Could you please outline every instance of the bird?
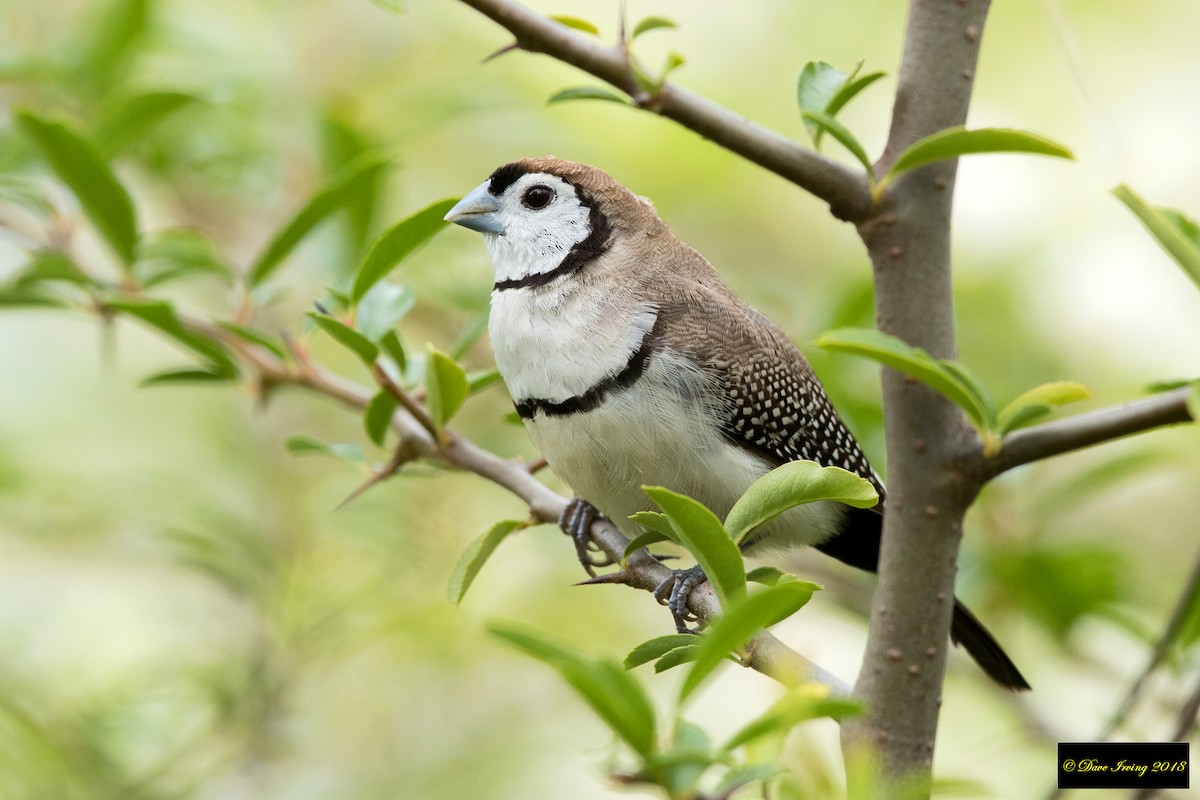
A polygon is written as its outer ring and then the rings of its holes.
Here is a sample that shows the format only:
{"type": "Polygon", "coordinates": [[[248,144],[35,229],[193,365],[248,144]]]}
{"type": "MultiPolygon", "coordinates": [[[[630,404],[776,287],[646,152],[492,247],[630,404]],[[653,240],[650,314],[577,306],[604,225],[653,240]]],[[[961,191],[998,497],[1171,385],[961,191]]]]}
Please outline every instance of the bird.
{"type": "MultiPolygon", "coordinates": [[[[654,484],[694,497],[723,518],[752,482],[780,465],[799,459],[839,467],[872,482],[881,503],[865,510],[827,500],[795,507],[757,530],[742,546],[747,555],[772,554],[807,545],[861,570],[877,571],[886,497],[884,485],[832,405],[806,358],[787,334],[737,295],[700,253],[676,237],[651,204],[596,167],[543,155],[501,165],[450,209],[444,220],[481,233],[495,270],[488,329],[497,368],[532,439],[549,466],[576,493],[560,520],[587,572],[611,563],[588,552],[591,521],[602,514],[628,537],[644,532],[630,515],[655,508],[642,486],[654,484]]],[[[955,598],[951,635],[998,684],[1016,691],[1030,688],[1025,678],[987,629],[955,598]]],[[[678,571],[655,595],[671,607],[681,631],[687,627],[686,594],[705,579],[699,568],[678,571]]]]}

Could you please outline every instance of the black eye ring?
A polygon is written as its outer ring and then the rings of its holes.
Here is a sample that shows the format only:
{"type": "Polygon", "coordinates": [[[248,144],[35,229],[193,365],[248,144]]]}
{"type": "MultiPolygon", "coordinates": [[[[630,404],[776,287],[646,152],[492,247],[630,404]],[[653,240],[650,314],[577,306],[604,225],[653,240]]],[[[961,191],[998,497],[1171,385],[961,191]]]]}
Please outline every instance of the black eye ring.
{"type": "Polygon", "coordinates": [[[548,186],[541,184],[537,184],[528,188],[522,195],[522,204],[526,207],[534,210],[538,210],[546,207],[555,198],[555,191],[548,186]]]}

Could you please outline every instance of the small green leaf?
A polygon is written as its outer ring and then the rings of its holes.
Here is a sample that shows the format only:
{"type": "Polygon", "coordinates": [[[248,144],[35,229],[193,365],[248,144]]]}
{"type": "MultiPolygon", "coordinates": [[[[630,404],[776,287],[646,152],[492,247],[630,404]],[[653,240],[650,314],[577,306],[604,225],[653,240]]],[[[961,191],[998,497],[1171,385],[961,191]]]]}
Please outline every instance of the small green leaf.
{"type": "Polygon", "coordinates": [[[623,552],[621,560],[623,565],[633,553],[642,548],[657,543],[664,541],[672,541],[671,537],[657,531],[648,531],[637,536],[629,542],[623,552]]]}
{"type": "MultiPolygon", "coordinates": [[[[249,272],[249,281],[251,288],[257,286],[267,279],[302,240],[323,221],[350,202],[366,186],[374,182],[388,166],[392,159],[374,156],[367,156],[357,160],[340,172],[311,198],[274,236],[255,261],[249,272]]],[[[355,299],[361,299],[361,293],[356,293],[355,299]]]]}
{"type": "Polygon", "coordinates": [[[863,713],[863,705],[849,698],[829,697],[828,687],[817,684],[803,684],[789,691],[763,714],[743,727],[723,746],[722,751],[728,753],[736,748],[768,735],[783,735],[800,723],[813,719],[826,717],[838,720],[863,713]]]}
{"type": "MultiPolygon", "coordinates": [[[[836,117],[837,113],[852,99],[864,89],[886,75],[882,72],[873,72],[856,79],[853,77],[854,72],[829,101],[824,113],[831,117],[836,117]]],[[[820,149],[821,139],[826,129],[818,126],[812,134],[815,148],[820,149]]]]}
{"type": "Polygon", "coordinates": [[[774,586],[781,582],[787,580],[794,580],[796,576],[783,572],[777,568],[770,566],[761,566],[751,570],[747,574],[747,581],[757,583],[768,586],[774,586]]]}
{"type": "Polygon", "coordinates": [[[204,358],[210,365],[213,372],[231,376],[236,375],[236,367],[225,348],[216,341],[184,327],[172,306],[165,301],[153,299],[131,299],[112,300],[107,303],[108,308],[137,318],[160,331],[204,358]]]}
{"type": "Polygon", "coordinates": [[[733,540],[740,546],[760,526],[786,511],[799,505],[821,501],[833,501],[859,508],[871,507],[878,503],[878,495],[871,483],[863,478],[838,467],[824,467],[812,461],[793,461],[777,467],[755,481],[735,503],[726,518],[725,526],[733,540]]]}
{"type": "Polygon", "coordinates": [[[668,517],[660,512],[646,511],[639,511],[629,516],[630,520],[652,531],[659,533],[666,539],[676,541],[674,530],[668,517]]]}
{"type": "Polygon", "coordinates": [[[502,377],[498,369],[494,368],[490,368],[473,372],[467,375],[468,395],[473,395],[489,387],[502,381],[502,377]]]}
{"type": "Polygon", "coordinates": [[[1135,214],[1158,243],[1176,262],[1195,283],[1200,287],[1200,230],[1194,222],[1173,210],[1153,207],[1126,184],[1120,184],[1112,190],[1113,194],[1135,214]]]}
{"type": "MultiPolygon", "coordinates": [[[[797,104],[802,113],[806,111],[833,116],[833,112],[829,110],[830,104],[839,91],[845,84],[849,76],[844,72],[825,62],[810,61],[802,68],[797,80],[797,104]]],[[[805,118],[805,124],[815,141],[821,128],[820,123],[805,118]]]]}
{"type": "Polygon", "coordinates": [[[782,621],[805,605],[819,586],[805,581],[781,583],[745,598],[742,602],[726,610],[701,637],[694,664],[683,682],[680,692],[680,703],[684,701],[707,679],[726,657],[740,648],[758,631],[782,621]]]}
{"type": "Polygon", "coordinates": [[[662,84],[670,74],[686,63],[686,59],[680,54],[674,51],[668,53],[663,69],[660,73],[658,82],[660,90],[662,84]]]}
{"type": "Polygon", "coordinates": [[[126,65],[147,30],[150,11],[150,0],[111,0],[86,28],[89,41],[81,47],[81,57],[77,65],[77,78],[80,82],[99,90],[111,85],[118,72],[126,65]]]}
{"type": "Polygon", "coordinates": [[[41,292],[31,286],[12,286],[10,287],[0,287],[0,308],[62,308],[66,306],[63,302],[56,298],[41,292]]]}
{"type": "Polygon", "coordinates": [[[661,487],[644,486],[643,490],[659,505],[668,517],[676,537],[696,558],[716,593],[723,609],[727,612],[743,600],[746,592],[744,563],[740,552],[716,516],[696,500],[661,487]]]}
{"type": "Polygon", "coordinates": [[[928,164],[970,154],[987,153],[1028,153],[1068,159],[1074,159],[1072,152],[1062,144],[1041,135],[1019,130],[992,128],[968,130],[960,126],[943,130],[919,140],[904,150],[896,159],[877,187],[877,191],[882,191],[883,187],[904,173],[928,164]]]}
{"type": "Polygon", "coordinates": [[[244,341],[263,347],[282,359],[288,355],[282,346],[257,332],[232,322],[217,322],[216,324],[244,341]]]}
{"type": "Polygon", "coordinates": [[[440,431],[461,407],[468,394],[468,381],[465,373],[461,366],[447,356],[428,347],[425,378],[427,400],[430,416],[440,431]]]}
{"type": "Polygon", "coordinates": [[[864,148],[847,128],[840,122],[825,113],[805,110],[801,113],[806,122],[811,122],[826,130],[853,155],[864,167],[869,177],[873,175],[873,166],[864,148]]]}
{"type": "Polygon", "coordinates": [[[456,605],[460,603],[471,584],[483,566],[502,541],[515,531],[528,527],[528,522],[508,520],[496,523],[489,530],[469,544],[460,557],[451,576],[448,587],[448,597],[451,603],[456,605]]]}
{"type": "Polygon", "coordinates": [[[630,41],[636,40],[640,36],[650,31],[664,29],[674,29],[678,27],[676,23],[670,19],[659,16],[649,16],[639,21],[634,27],[630,36],[630,41]]]}
{"type": "Polygon", "coordinates": [[[625,658],[623,664],[626,670],[631,669],[659,658],[668,652],[677,648],[695,645],[699,641],[695,634],[671,634],[650,639],[636,646],[625,658]]]}
{"type": "Polygon", "coordinates": [[[576,17],[564,15],[550,15],[550,19],[566,27],[593,35],[598,36],[600,32],[597,26],[586,20],[576,17]]]}
{"type": "Polygon", "coordinates": [[[88,217],[127,269],[134,263],[137,238],[137,223],[131,198],[94,146],[65,122],[46,119],[28,111],[19,111],[16,115],[17,125],[36,145],[53,171],[74,193],[88,217]]]}
{"type": "Polygon", "coordinates": [[[34,252],[30,261],[25,266],[18,279],[18,286],[57,281],[85,286],[94,286],[95,282],[80,270],[68,254],[51,250],[40,250],[34,252]]]}
{"type": "Polygon", "coordinates": [[[149,131],[180,110],[199,101],[194,95],[173,91],[154,91],[123,97],[115,102],[108,103],[100,115],[94,129],[94,135],[98,149],[110,159],[116,156],[133,144],[144,138],[149,131]]]}
{"type": "Polygon", "coordinates": [[[725,775],[714,791],[714,797],[730,797],[738,790],[757,781],[765,781],[784,772],[782,768],[773,764],[749,764],[734,768],[725,775]]]}
{"type": "Polygon", "coordinates": [[[487,329],[490,315],[490,306],[487,306],[474,318],[458,337],[448,353],[450,357],[456,360],[463,358],[473,345],[487,329]]]}
{"type": "Polygon", "coordinates": [[[386,231],[371,245],[361,263],[357,266],[351,297],[354,302],[360,301],[372,287],[388,274],[395,266],[422,246],[449,224],[443,219],[456,202],[458,198],[450,198],[435,203],[398,222],[386,231]]]}
{"type": "Polygon", "coordinates": [[[654,666],[654,672],[658,674],[686,663],[695,662],[701,649],[694,644],[673,649],[657,659],[654,666]]]}
{"type": "Polygon", "coordinates": [[[654,750],[655,718],[653,708],[643,687],[634,677],[615,664],[605,661],[588,661],[542,635],[511,624],[494,622],[487,627],[489,632],[525,653],[554,668],[609,726],[612,730],[636,752],[644,756],[654,750]]]}
{"type": "Polygon", "coordinates": [[[369,402],[364,410],[364,430],[371,441],[379,446],[383,446],[385,438],[397,406],[397,400],[388,392],[381,389],[369,402]]]}
{"type": "Polygon", "coordinates": [[[197,273],[213,274],[231,283],[233,272],[221,259],[211,239],[199,231],[177,228],[157,232],[142,239],[137,246],[137,262],[133,271],[144,288],[162,284],[176,277],[197,273]]]}
{"type": "Polygon", "coordinates": [[[600,100],[613,102],[624,105],[629,105],[628,99],[610,90],[599,87],[574,87],[561,90],[552,95],[547,101],[547,105],[566,101],[581,100],[600,100]]]}
{"type": "Polygon", "coordinates": [[[398,334],[394,329],[385,334],[380,341],[380,345],[383,351],[395,362],[397,367],[402,373],[406,370],[407,364],[407,358],[402,344],[398,334]]]}
{"type": "Polygon", "coordinates": [[[937,364],[955,379],[963,389],[971,395],[984,421],[984,430],[989,432],[995,429],[996,411],[995,402],[982,383],[967,367],[959,362],[945,359],[938,359],[937,364]]]}
{"type": "Polygon", "coordinates": [[[824,333],[816,341],[817,346],[836,352],[842,352],[867,357],[919,380],[965,410],[980,430],[989,429],[988,409],[981,406],[972,389],[964,386],[959,377],[923,350],[912,347],[894,337],[875,330],[850,328],[845,328],[824,333]]]}
{"type": "Polygon", "coordinates": [[[161,372],[150,376],[140,381],[139,386],[144,388],[167,385],[205,383],[231,381],[235,376],[209,370],[197,369],[179,369],[161,372]]]}
{"type": "Polygon", "coordinates": [[[366,460],[361,447],[356,444],[329,444],[307,435],[298,434],[290,436],[285,440],[285,447],[290,454],[297,455],[308,455],[315,454],[332,456],[349,462],[359,466],[365,464],[366,460]]]}
{"type": "Polygon", "coordinates": [[[1063,405],[1090,399],[1093,395],[1085,385],[1072,382],[1050,382],[1038,386],[1027,391],[1008,404],[999,414],[997,420],[998,433],[1002,435],[1028,424],[1047,415],[1054,409],[1063,405]]]}
{"type": "Polygon", "coordinates": [[[350,350],[370,368],[379,354],[379,348],[365,336],[339,320],[317,312],[307,312],[307,316],[313,320],[319,327],[333,338],[340,344],[350,350]]]}
{"type": "Polygon", "coordinates": [[[415,306],[415,294],[410,286],[381,282],[373,286],[359,302],[355,317],[356,327],[366,338],[373,342],[378,342],[395,328],[396,324],[415,306]]]}

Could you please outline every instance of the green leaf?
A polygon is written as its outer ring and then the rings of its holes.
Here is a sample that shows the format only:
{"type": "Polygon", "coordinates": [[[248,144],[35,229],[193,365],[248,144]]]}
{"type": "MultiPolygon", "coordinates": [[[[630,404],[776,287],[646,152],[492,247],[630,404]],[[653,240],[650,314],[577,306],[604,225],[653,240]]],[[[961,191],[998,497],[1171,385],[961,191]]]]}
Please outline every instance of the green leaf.
{"type": "Polygon", "coordinates": [[[430,415],[438,429],[441,430],[461,407],[468,394],[468,381],[465,373],[461,366],[447,356],[428,347],[425,377],[427,402],[430,415]]]}
{"type": "Polygon", "coordinates": [[[260,333],[232,322],[221,321],[215,324],[246,342],[260,346],[266,349],[282,359],[288,356],[283,347],[260,333]]]}
{"type": "Polygon", "coordinates": [[[329,444],[310,436],[298,434],[287,437],[285,441],[285,447],[290,454],[297,455],[326,455],[335,457],[361,466],[366,460],[361,447],[355,444],[329,444]]]}
{"type": "Polygon", "coordinates": [[[630,41],[636,40],[640,36],[650,31],[664,29],[674,29],[678,27],[676,23],[670,19],[659,16],[649,16],[639,21],[634,27],[630,36],[630,41]]]}
{"type": "Polygon", "coordinates": [[[912,347],[894,337],[875,330],[846,328],[823,333],[816,341],[817,346],[836,352],[843,352],[870,358],[920,381],[941,394],[964,410],[981,430],[988,430],[991,426],[987,408],[980,405],[973,389],[963,385],[959,377],[923,350],[912,347]]]}
{"type": "Polygon", "coordinates": [[[456,605],[460,603],[471,584],[483,566],[502,541],[515,531],[528,527],[529,522],[506,520],[495,524],[485,533],[471,542],[461,555],[454,569],[448,585],[448,597],[451,603],[456,605]]]}
{"type": "Polygon", "coordinates": [[[722,751],[727,752],[768,735],[783,735],[800,723],[813,719],[826,717],[837,720],[863,713],[863,706],[852,699],[828,696],[828,687],[816,684],[804,684],[789,691],[769,708],[766,712],[743,727],[722,747],[722,751]]]}
{"type": "Polygon", "coordinates": [[[1195,283],[1200,287],[1200,230],[1195,223],[1175,210],[1152,207],[1126,184],[1120,184],[1112,190],[1113,194],[1135,214],[1158,243],[1176,262],[1195,283]]]}
{"type": "Polygon", "coordinates": [[[664,66],[660,73],[658,83],[658,87],[660,90],[662,84],[670,74],[685,64],[686,60],[682,55],[674,51],[670,51],[667,56],[664,66]]]}
{"type": "Polygon", "coordinates": [[[771,764],[748,764],[736,768],[727,773],[714,790],[714,797],[729,797],[737,790],[757,781],[765,781],[780,774],[784,771],[781,767],[771,764]]]}
{"type": "MultiPolygon", "coordinates": [[[[829,110],[830,104],[839,91],[845,84],[849,76],[844,72],[825,62],[810,61],[802,68],[797,80],[797,103],[802,114],[806,111],[833,116],[833,112],[829,110]]],[[[805,118],[805,124],[815,141],[822,128],[818,122],[805,118]]]]}
{"type": "Polygon", "coordinates": [[[44,294],[29,286],[14,286],[10,287],[0,287],[0,308],[62,308],[66,305],[57,298],[44,294]]]}
{"type": "Polygon", "coordinates": [[[668,517],[660,512],[646,511],[640,511],[630,515],[629,519],[634,522],[652,531],[659,533],[666,539],[677,542],[676,535],[668,517]]]}
{"type": "MultiPolygon", "coordinates": [[[[327,218],[347,204],[378,177],[389,166],[390,158],[368,156],[359,159],[340,172],[325,186],[314,195],[274,236],[255,261],[249,272],[250,287],[258,286],[274,272],[280,264],[308,234],[327,218]]],[[[360,299],[362,294],[356,293],[355,300],[360,299]]]]}
{"type": "Polygon", "coordinates": [[[598,36],[600,32],[597,26],[586,20],[576,17],[564,15],[550,15],[550,19],[566,27],[593,35],[598,36]]]}
{"type": "Polygon", "coordinates": [[[655,719],[653,708],[642,685],[619,666],[606,661],[588,661],[542,635],[510,624],[494,622],[487,627],[489,632],[525,653],[554,668],[583,698],[622,740],[640,755],[649,755],[654,749],[655,719]]]}
{"type": "Polygon", "coordinates": [[[364,362],[368,367],[372,366],[379,353],[379,348],[365,336],[339,320],[317,312],[307,312],[307,316],[340,344],[350,350],[364,362]]]}
{"type": "Polygon", "coordinates": [[[212,339],[185,328],[179,319],[173,307],[165,301],[152,299],[130,299],[110,300],[106,305],[111,309],[137,318],[203,357],[208,362],[215,373],[232,376],[237,374],[236,366],[223,346],[212,339]]]}
{"type": "Polygon", "coordinates": [[[161,372],[147,377],[138,384],[142,388],[167,385],[221,382],[233,380],[234,376],[209,370],[197,369],[180,369],[161,372]]]}
{"type": "Polygon", "coordinates": [[[958,362],[945,359],[938,359],[937,364],[954,378],[964,390],[970,394],[984,421],[985,432],[995,430],[996,410],[995,402],[982,383],[966,366],[958,362]]]}
{"type": "MultiPolygon", "coordinates": [[[[350,121],[351,114],[339,105],[333,104],[322,109],[320,124],[322,152],[329,172],[333,174],[367,154],[378,149],[378,145],[350,121]]],[[[359,261],[372,233],[376,219],[383,182],[381,175],[363,185],[361,190],[345,204],[341,217],[343,234],[341,262],[345,267],[335,270],[339,276],[359,261]]]]}
{"type": "Polygon", "coordinates": [[[668,652],[677,648],[695,645],[699,640],[695,634],[671,634],[650,639],[636,646],[625,658],[623,664],[626,670],[632,669],[659,658],[668,652]]]}
{"type": "Polygon", "coordinates": [[[368,339],[373,342],[380,342],[415,305],[415,293],[409,286],[382,282],[372,287],[359,302],[355,318],[357,329],[368,339]]]}
{"type": "Polygon", "coordinates": [[[406,355],[398,334],[394,329],[385,334],[380,341],[380,345],[382,349],[396,364],[399,370],[403,373],[407,366],[407,360],[406,355]]]}
{"type": "Polygon", "coordinates": [[[456,202],[457,198],[450,198],[435,203],[413,214],[389,228],[371,245],[361,263],[357,266],[351,297],[354,302],[360,301],[368,291],[405,258],[410,255],[448,225],[443,219],[456,202]]]}
{"type": "MultiPolygon", "coordinates": [[[[837,113],[852,99],[864,89],[887,74],[883,72],[873,72],[856,79],[852,76],[857,72],[857,68],[829,101],[824,113],[831,117],[836,117],[837,113]]],[[[818,127],[813,134],[814,147],[819,148],[825,129],[818,127]]]]}
{"type": "Polygon", "coordinates": [[[783,572],[777,568],[770,566],[761,566],[751,570],[747,574],[747,581],[757,583],[768,586],[774,586],[783,581],[796,579],[794,575],[783,572]]]}
{"type": "Polygon", "coordinates": [[[502,376],[497,368],[490,368],[473,372],[467,375],[468,395],[473,395],[493,385],[502,381],[502,376]]]}
{"type": "Polygon", "coordinates": [[[487,330],[490,314],[490,306],[488,306],[472,320],[455,341],[449,352],[450,357],[456,360],[463,358],[471,347],[482,335],[487,330]]]}
{"type": "Polygon", "coordinates": [[[94,136],[98,149],[107,157],[111,159],[145,137],[149,131],[180,110],[199,101],[195,95],[173,91],[151,91],[121,98],[117,101],[106,104],[94,128],[94,136]]]}
{"type": "Polygon", "coordinates": [[[613,102],[624,105],[629,105],[628,99],[610,90],[599,87],[574,87],[561,90],[552,95],[547,101],[547,105],[566,101],[583,100],[600,100],[613,102]]]}
{"type": "Polygon", "coordinates": [[[696,558],[716,593],[723,609],[727,612],[744,599],[746,590],[744,565],[740,551],[726,532],[720,521],[711,511],[695,500],[662,487],[644,486],[643,490],[660,506],[670,520],[672,529],[678,539],[696,558]]]}
{"type": "Polygon", "coordinates": [[[1028,153],[1068,159],[1074,159],[1072,152],[1062,144],[1043,136],[1025,131],[996,128],[968,130],[961,126],[943,130],[919,140],[904,150],[896,159],[875,190],[882,191],[883,187],[904,173],[931,163],[976,153],[1028,153]]]}
{"type": "Polygon", "coordinates": [[[144,289],[164,283],[176,277],[197,273],[213,274],[231,283],[233,272],[221,259],[211,239],[200,231],[178,228],[156,232],[144,238],[138,243],[135,272],[144,289]]]}
{"type": "Polygon", "coordinates": [[[18,279],[19,286],[55,281],[85,286],[94,286],[95,282],[80,270],[67,253],[50,250],[39,250],[31,254],[32,258],[25,266],[18,279]]]}
{"type": "Polygon", "coordinates": [[[755,529],[784,512],[799,505],[821,501],[833,501],[859,508],[868,508],[878,503],[878,495],[871,483],[863,478],[838,467],[824,467],[812,461],[793,461],[777,467],[755,481],[735,503],[726,518],[725,526],[734,542],[741,546],[755,529]]]}
{"type": "Polygon", "coordinates": [[[819,586],[804,580],[779,584],[748,597],[716,619],[701,637],[694,664],[683,682],[680,692],[680,703],[684,702],[714,671],[726,657],[740,648],[758,631],[782,621],[805,605],[819,586]]]}
{"type": "Polygon", "coordinates": [[[82,58],[78,66],[78,77],[81,81],[101,90],[112,84],[113,77],[127,62],[147,29],[150,7],[150,0],[112,0],[98,15],[99,19],[88,26],[91,41],[81,48],[82,58]]]}
{"type": "Polygon", "coordinates": [[[653,671],[658,674],[686,663],[694,662],[697,658],[699,653],[699,646],[695,644],[672,649],[656,660],[653,671]]]}
{"type": "Polygon", "coordinates": [[[137,240],[137,223],[131,198],[94,146],[65,122],[46,119],[28,111],[19,111],[16,115],[17,126],[34,142],[53,171],[74,193],[85,213],[127,269],[133,265],[137,240]]]}
{"type": "Polygon", "coordinates": [[[1025,392],[1008,404],[998,415],[997,426],[1000,435],[1030,423],[1049,414],[1054,409],[1063,405],[1090,399],[1093,395],[1085,385],[1072,382],[1051,382],[1040,385],[1025,392]]]}
{"type": "Polygon", "coordinates": [[[853,155],[864,167],[869,177],[873,175],[873,166],[864,148],[847,128],[841,123],[825,113],[806,110],[802,112],[802,116],[806,122],[811,122],[827,131],[853,155]]]}
{"type": "Polygon", "coordinates": [[[397,406],[397,401],[387,390],[380,390],[369,402],[364,410],[364,430],[371,441],[379,446],[383,446],[385,438],[397,406]]]}
{"type": "Polygon", "coordinates": [[[633,553],[642,548],[663,541],[672,541],[671,537],[657,531],[650,531],[641,534],[635,537],[627,545],[623,552],[621,560],[623,565],[633,553]]]}

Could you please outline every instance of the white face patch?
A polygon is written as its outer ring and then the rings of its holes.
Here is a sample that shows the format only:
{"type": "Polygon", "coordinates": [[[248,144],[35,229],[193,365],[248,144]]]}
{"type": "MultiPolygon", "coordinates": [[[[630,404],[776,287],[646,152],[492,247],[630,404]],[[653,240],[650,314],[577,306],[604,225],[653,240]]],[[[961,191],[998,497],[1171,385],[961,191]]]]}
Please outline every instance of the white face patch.
{"type": "Polygon", "coordinates": [[[494,265],[497,282],[516,280],[552,271],[560,265],[574,246],[586,239],[591,232],[590,209],[581,202],[574,187],[560,178],[546,173],[531,173],[522,176],[505,190],[500,197],[500,208],[496,215],[505,227],[505,235],[484,234],[484,240],[494,265]],[[550,199],[543,203],[548,193],[550,199]]]}

